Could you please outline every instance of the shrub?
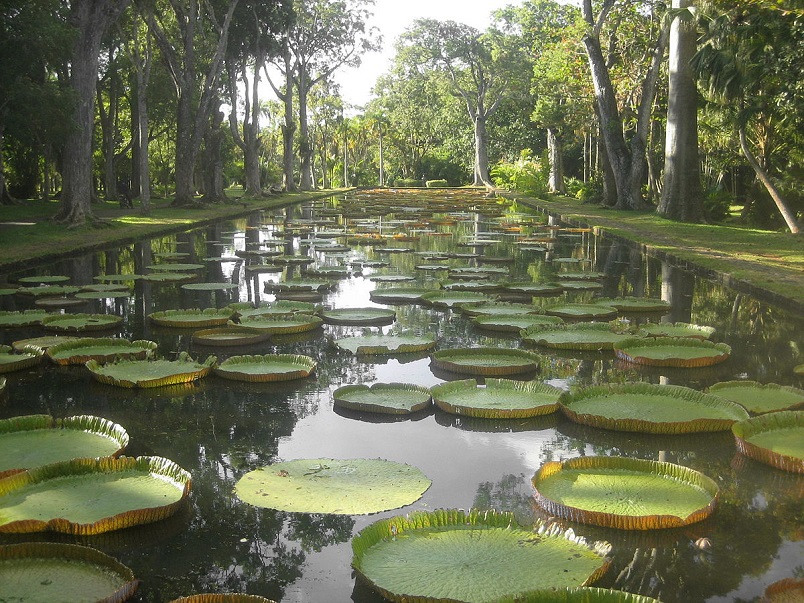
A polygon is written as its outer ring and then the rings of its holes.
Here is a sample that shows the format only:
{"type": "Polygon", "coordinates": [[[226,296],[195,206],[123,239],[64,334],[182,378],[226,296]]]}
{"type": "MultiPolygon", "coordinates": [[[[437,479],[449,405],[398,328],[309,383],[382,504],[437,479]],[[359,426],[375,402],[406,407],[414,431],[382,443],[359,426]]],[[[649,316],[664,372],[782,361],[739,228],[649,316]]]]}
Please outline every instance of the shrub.
{"type": "Polygon", "coordinates": [[[730,206],[735,203],[735,198],[731,193],[721,188],[714,188],[706,191],[703,201],[703,208],[706,219],[710,222],[722,222],[729,216],[730,210],[730,206]]]}
{"type": "Polygon", "coordinates": [[[435,180],[427,180],[425,183],[426,187],[431,188],[445,187],[448,186],[447,180],[441,179],[435,180]]]}
{"type": "Polygon", "coordinates": [[[393,186],[401,188],[416,187],[424,187],[424,181],[416,179],[403,178],[399,178],[394,181],[393,186]]]}
{"type": "Polygon", "coordinates": [[[499,161],[491,170],[491,176],[497,186],[522,193],[531,196],[542,196],[548,192],[547,181],[542,169],[540,161],[532,157],[529,149],[521,151],[520,158],[514,163],[499,161]]]}

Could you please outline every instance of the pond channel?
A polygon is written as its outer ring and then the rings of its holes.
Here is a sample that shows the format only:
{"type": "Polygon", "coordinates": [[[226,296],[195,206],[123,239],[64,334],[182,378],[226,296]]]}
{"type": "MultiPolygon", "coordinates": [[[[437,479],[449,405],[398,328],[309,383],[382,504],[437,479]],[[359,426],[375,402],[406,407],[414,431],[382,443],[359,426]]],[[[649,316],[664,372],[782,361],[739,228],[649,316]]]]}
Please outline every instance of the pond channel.
{"type": "MultiPolygon", "coordinates": [[[[429,387],[466,376],[432,370],[428,354],[357,357],[332,347],[331,339],[369,333],[411,333],[435,335],[439,349],[482,346],[531,349],[543,355],[539,372],[524,377],[564,388],[637,381],[682,385],[700,390],[720,381],[745,379],[803,387],[792,368],[802,362],[804,318],[645,255],[631,246],[578,229],[546,227],[546,216],[464,191],[430,193],[428,210],[414,196],[366,191],[346,197],[321,200],[121,247],[89,253],[7,275],[8,282],[35,275],[68,275],[72,285],[91,284],[98,275],[147,274],[170,262],[200,263],[197,280],[235,285],[219,291],[187,290],[176,282],[130,281],[125,295],[91,300],[65,311],[122,315],[121,327],[101,335],[153,340],[164,358],[186,350],[194,358],[273,353],[307,354],[318,366],[311,378],[269,384],[232,382],[212,375],[189,386],[131,390],[98,384],[84,367],[46,365],[6,374],[8,392],[0,402],[0,418],[39,413],[60,417],[81,414],[99,415],[124,426],[132,439],[125,454],[167,456],[192,474],[192,500],[184,512],[158,523],[85,538],[52,534],[0,535],[0,544],[40,540],[95,546],[130,567],[142,583],[134,601],[162,602],[200,592],[248,592],[284,602],[384,601],[356,580],[350,566],[352,536],[375,520],[419,510],[471,507],[512,511],[523,526],[546,516],[534,503],[531,479],[543,462],[585,455],[613,455],[673,462],[699,470],[717,481],[722,497],[713,517],[683,529],[631,532],[563,522],[584,538],[611,542],[613,566],[599,584],[676,603],[757,601],[770,583],[804,574],[804,476],[777,470],[739,455],[730,432],[669,436],[636,434],[579,426],[557,413],[532,419],[477,419],[431,410],[400,418],[334,408],[331,392],[345,384],[403,382],[429,387]],[[562,273],[601,273],[597,279],[573,279],[560,293],[526,300],[537,306],[621,296],[660,298],[672,303],[669,312],[621,314],[632,323],[679,321],[715,327],[714,339],[732,346],[727,361],[707,368],[649,368],[617,360],[612,352],[550,351],[523,344],[518,334],[481,330],[464,313],[417,304],[377,305],[368,298],[374,288],[479,282],[487,273],[457,281],[448,268],[502,267],[500,279],[552,283],[562,273]],[[282,460],[305,458],[382,458],[419,467],[433,482],[421,499],[407,507],[370,516],[290,513],[250,506],[232,494],[236,481],[248,471],[282,460]],[[382,327],[333,326],[276,338],[258,345],[226,348],[194,344],[191,330],[154,326],[147,315],[167,309],[221,307],[234,302],[266,303],[276,300],[265,284],[300,276],[304,270],[346,267],[319,303],[331,308],[390,307],[396,311],[396,322],[382,327]],[[277,274],[247,268],[271,262],[255,252],[275,249],[309,257],[308,266],[292,265],[277,274]],[[385,275],[414,278],[408,282],[372,280],[385,275]],[[703,551],[695,542],[708,537],[712,548],[703,551]],[[325,251],[333,243],[349,249],[325,251]]],[[[0,329],[0,345],[45,334],[41,327],[0,329]]],[[[35,299],[17,294],[0,296],[0,310],[33,309],[35,299]]]]}

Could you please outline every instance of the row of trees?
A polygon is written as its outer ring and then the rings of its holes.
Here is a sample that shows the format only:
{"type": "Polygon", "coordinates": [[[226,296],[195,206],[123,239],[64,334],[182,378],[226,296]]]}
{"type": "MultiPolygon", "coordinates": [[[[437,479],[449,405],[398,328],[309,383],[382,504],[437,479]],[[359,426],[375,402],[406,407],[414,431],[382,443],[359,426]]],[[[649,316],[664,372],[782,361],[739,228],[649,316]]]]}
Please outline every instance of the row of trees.
{"type": "Polygon", "coordinates": [[[688,221],[720,218],[735,199],[744,205],[746,217],[798,231],[804,110],[800,79],[804,13],[794,0],[671,0],[584,0],[577,6],[550,0],[529,0],[496,12],[484,32],[452,21],[416,20],[396,42],[393,66],[375,85],[375,98],[364,107],[346,107],[332,76],[342,66],[359,64],[361,55],[377,48],[381,37],[366,26],[373,0],[50,0],[3,0],[0,60],[0,199],[61,194],[58,219],[74,225],[92,217],[92,198],[116,198],[121,181],[147,212],[152,189],[170,191],[176,205],[221,201],[226,183],[241,182],[250,197],[278,187],[289,190],[350,185],[407,184],[440,179],[450,184],[513,185],[531,192],[573,194],[622,209],[655,208],[666,217],[688,221]]]}

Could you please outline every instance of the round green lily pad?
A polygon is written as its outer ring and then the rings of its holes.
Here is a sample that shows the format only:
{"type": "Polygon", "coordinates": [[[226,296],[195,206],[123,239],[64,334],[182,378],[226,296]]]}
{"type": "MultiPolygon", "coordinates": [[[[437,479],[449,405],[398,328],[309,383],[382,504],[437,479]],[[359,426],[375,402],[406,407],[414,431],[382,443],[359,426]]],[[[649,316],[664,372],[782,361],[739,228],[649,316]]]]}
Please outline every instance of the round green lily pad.
{"type": "Polygon", "coordinates": [[[46,354],[56,364],[63,365],[84,364],[90,360],[94,360],[101,364],[117,359],[143,360],[153,354],[157,348],[157,343],[149,340],[139,340],[131,341],[119,338],[80,338],[73,341],[60,343],[47,347],[46,354]]]}
{"type": "Polygon", "coordinates": [[[461,291],[454,292],[448,291],[433,291],[422,296],[422,301],[426,304],[438,309],[452,309],[459,305],[476,303],[479,304],[494,301],[494,297],[481,292],[461,291]]]}
{"type": "Polygon", "coordinates": [[[325,323],[335,325],[376,326],[391,324],[396,320],[396,311],[389,309],[378,308],[372,307],[364,307],[360,308],[348,308],[325,310],[321,311],[320,315],[325,323]]]}
{"type": "Polygon", "coordinates": [[[0,288],[0,297],[4,296],[8,296],[16,294],[18,290],[18,288],[0,288]]]}
{"type": "Polygon", "coordinates": [[[48,415],[27,415],[0,420],[0,478],[28,469],[75,458],[87,457],[94,458],[119,455],[128,445],[129,437],[124,428],[104,418],[85,415],[56,419],[48,415]]]}
{"type": "Polygon", "coordinates": [[[671,307],[670,303],[664,300],[659,299],[636,297],[619,297],[615,298],[597,298],[594,303],[615,308],[620,312],[650,312],[669,311],[671,307]]]}
{"type": "Polygon", "coordinates": [[[369,295],[372,302],[383,304],[393,304],[414,303],[422,301],[422,296],[433,291],[433,288],[389,288],[385,289],[376,289],[371,291],[369,295]]]}
{"type": "Polygon", "coordinates": [[[731,355],[731,348],[727,344],[687,338],[660,338],[628,339],[614,345],[614,351],[618,358],[632,363],[651,366],[692,368],[710,366],[725,361],[731,355]]]}
{"type": "Polygon", "coordinates": [[[598,542],[591,546],[568,530],[564,533],[557,527],[549,528],[539,522],[534,529],[519,528],[512,514],[487,511],[436,510],[432,512],[420,512],[378,521],[363,529],[352,541],[353,556],[352,565],[369,586],[391,601],[490,603],[503,600],[513,600],[538,589],[561,589],[595,583],[610,566],[606,556],[611,546],[598,542]]]}
{"type": "Polygon", "coordinates": [[[352,410],[398,415],[414,413],[430,407],[432,400],[430,390],[424,387],[412,384],[400,383],[375,383],[370,386],[360,384],[343,386],[333,392],[334,405],[352,410]]]}
{"type": "Polygon", "coordinates": [[[562,304],[560,305],[552,306],[544,309],[545,313],[567,319],[602,320],[608,320],[616,317],[618,312],[615,307],[590,304],[562,304]]]}
{"type": "Polygon", "coordinates": [[[52,314],[44,310],[26,310],[24,311],[0,311],[0,327],[16,327],[40,325],[44,318],[52,314]]]}
{"type": "Polygon", "coordinates": [[[168,603],[275,603],[274,601],[260,596],[240,593],[204,593],[177,598],[168,603]]]}
{"type": "Polygon", "coordinates": [[[297,280],[291,280],[280,282],[266,282],[264,288],[266,293],[289,292],[316,292],[321,293],[333,290],[336,286],[332,281],[310,280],[299,279],[297,280]]]}
{"type": "Polygon", "coordinates": [[[186,290],[209,291],[222,291],[235,289],[240,286],[236,283],[228,283],[206,282],[201,282],[197,283],[190,283],[181,285],[181,288],[186,290]]]}
{"type": "Polygon", "coordinates": [[[66,332],[72,332],[95,331],[112,329],[122,324],[123,316],[103,314],[76,314],[53,314],[42,319],[42,326],[47,330],[66,332]]]}
{"type": "Polygon", "coordinates": [[[187,282],[195,280],[197,278],[194,273],[176,272],[170,272],[166,273],[152,273],[144,276],[139,279],[146,282],[159,283],[170,283],[187,282]]]}
{"type": "Polygon", "coordinates": [[[310,331],[320,327],[324,321],[317,316],[310,314],[304,314],[299,313],[290,315],[256,315],[243,317],[239,323],[241,328],[266,334],[272,335],[302,333],[310,331]]]}
{"type": "Polygon", "coordinates": [[[190,474],[168,459],[157,457],[104,457],[99,459],[84,458],[50,464],[12,475],[0,481],[0,533],[22,533],[52,531],[78,535],[91,535],[161,520],[174,514],[189,494],[191,481],[190,474]]]}
{"type": "MultiPolygon", "coordinates": [[[[529,304],[520,303],[500,302],[493,301],[485,303],[471,303],[458,306],[461,312],[466,315],[471,317],[486,316],[510,316],[526,314],[532,314],[541,315],[541,309],[529,304]]],[[[555,317],[557,323],[563,322],[555,317]]]]}
{"type": "Polygon", "coordinates": [[[38,308],[50,310],[53,309],[64,309],[78,307],[86,304],[87,303],[86,299],[80,299],[77,297],[43,297],[35,300],[34,305],[38,308]]]}
{"type": "Polygon", "coordinates": [[[43,286],[22,287],[17,290],[18,294],[33,296],[39,298],[49,296],[62,296],[71,295],[80,291],[80,287],[76,286],[56,285],[45,285],[43,286]]]}
{"type": "Polygon", "coordinates": [[[159,263],[161,264],[145,266],[147,269],[156,272],[164,273],[171,272],[187,272],[200,270],[206,267],[202,264],[192,263],[159,263]]]}
{"type": "Polygon", "coordinates": [[[315,259],[309,256],[301,255],[278,255],[271,258],[271,262],[290,265],[304,265],[313,263],[315,259]]]}
{"type": "Polygon", "coordinates": [[[435,352],[431,357],[432,366],[439,369],[457,373],[481,376],[505,376],[536,371],[541,360],[540,356],[526,350],[499,348],[480,347],[476,348],[457,348],[435,352]]]}
{"type": "Polygon", "coordinates": [[[180,309],[166,310],[152,313],[148,315],[150,321],[157,325],[168,327],[185,328],[197,328],[223,326],[227,324],[234,314],[233,310],[226,308],[219,309],[213,308],[205,309],[180,309]]]}
{"type": "Polygon", "coordinates": [[[40,276],[31,276],[19,278],[17,282],[29,284],[31,283],[36,284],[47,284],[68,282],[71,277],[64,275],[42,275],[40,276]]]}
{"type": "Polygon", "coordinates": [[[208,375],[216,363],[216,357],[210,356],[202,363],[194,361],[186,352],[182,352],[176,360],[172,361],[160,359],[156,360],[124,360],[103,365],[93,360],[86,363],[86,367],[100,383],[127,388],[139,387],[144,388],[160,387],[193,382],[208,375]]]}
{"type": "Polygon", "coordinates": [[[729,430],[735,422],[748,418],[748,413],[739,405],[714,395],[701,392],[683,386],[657,385],[646,383],[629,383],[615,385],[588,387],[573,393],[562,400],[561,410],[571,420],[578,423],[615,430],[648,433],[675,434],[729,430]]]}
{"type": "Polygon", "coordinates": [[[431,390],[434,402],[440,409],[452,414],[484,418],[525,418],[549,414],[558,410],[563,391],[552,386],[532,381],[526,382],[504,379],[487,378],[484,385],[478,385],[474,379],[449,382],[433,386],[431,390]]]}
{"type": "Polygon", "coordinates": [[[43,350],[29,346],[23,349],[18,353],[13,353],[13,347],[5,345],[0,345],[0,373],[6,373],[21,370],[35,366],[40,363],[44,354],[43,350]]]}
{"type": "Polygon", "coordinates": [[[568,271],[566,272],[560,272],[556,274],[556,277],[560,279],[575,280],[600,280],[605,278],[605,273],[601,272],[574,272],[568,271]]]}
{"type": "Polygon", "coordinates": [[[481,329],[487,330],[507,332],[520,332],[524,329],[537,325],[541,326],[562,324],[563,320],[559,317],[537,314],[520,314],[518,315],[507,315],[494,316],[488,315],[482,316],[478,316],[473,319],[473,324],[481,329]]]}
{"type": "Polygon", "coordinates": [[[621,332],[621,327],[604,323],[575,323],[571,324],[551,325],[536,324],[521,331],[523,341],[550,348],[561,349],[596,351],[613,349],[614,344],[629,339],[633,339],[633,334],[621,332]]]}
{"type": "Polygon", "coordinates": [[[119,298],[128,297],[132,294],[127,290],[108,290],[104,291],[83,291],[76,293],[74,297],[79,300],[98,299],[119,298]]]}
{"type": "Polygon", "coordinates": [[[755,381],[741,380],[716,383],[708,388],[709,393],[736,402],[752,413],[759,414],[784,410],[794,410],[804,406],[804,390],[790,386],[783,386],[773,383],[763,385],[755,381]]]}
{"type": "Polygon", "coordinates": [[[231,380],[253,382],[264,382],[285,381],[309,377],[315,369],[317,363],[310,357],[302,355],[284,354],[267,354],[265,355],[244,355],[231,357],[222,362],[215,370],[216,375],[231,380]]]}
{"type": "Polygon", "coordinates": [[[378,275],[370,277],[369,280],[375,282],[401,282],[414,281],[415,277],[407,275],[395,274],[389,274],[385,275],[378,275]]]}
{"type": "Polygon", "coordinates": [[[51,603],[57,601],[67,601],[73,603],[122,602],[131,598],[137,591],[139,583],[130,569],[113,558],[93,548],[78,545],[40,542],[29,542],[18,544],[0,546],[0,582],[4,601],[39,603],[51,603]]]}
{"type": "Polygon", "coordinates": [[[328,513],[342,515],[362,515],[381,512],[411,504],[420,498],[432,483],[419,469],[408,465],[380,459],[338,459],[318,458],[295,460],[277,463],[247,473],[235,484],[235,494],[246,503],[256,506],[290,512],[313,513],[328,513]]]}
{"type": "Polygon", "coordinates": [[[603,284],[601,283],[588,280],[572,281],[574,280],[561,280],[561,285],[564,290],[575,291],[582,291],[599,290],[603,288],[603,284]]]}
{"type": "Polygon", "coordinates": [[[697,339],[709,339],[715,334],[715,329],[712,327],[681,322],[674,323],[649,323],[641,325],[639,331],[640,335],[655,337],[687,337],[697,339]]]}
{"type": "Polygon", "coordinates": [[[82,337],[58,335],[49,335],[47,336],[43,336],[19,340],[12,342],[12,347],[14,351],[19,352],[24,351],[25,347],[30,346],[41,349],[45,351],[51,346],[54,345],[82,339],[82,337]]]}
{"type": "Polygon", "coordinates": [[[640,530],[681,527],[703,520],[711,515],[717,504],[719,489],[714,480],[694,470],[676,464],[621,457],[578,457],[561,462],[548,462],[541,467],[532,479],[537,503],[550,514],[577,522],[621,529],[640,530]]]}
{"type": "Polygon", "coordinates": [[[519,295],[536,296],[549,296],[558,295],[562,293],[564,289],[563,284],[553,283],[520,282],[522,283],[506,283],[503,288],[505,292],[514,293],[519,295]]]}
{"type": "Polygon", "coordinates": [[[199,330],[194,332],[192,338],[193,343],[199,345],[224,346],[241,346],[258,344],[267,341],[270,337],[270,333],[257,330],[244,328],[233,325],[228,325],[230,326],[199,330]]]}
{"type": "Polygon", "coordinates": [[[93,277],[93,280],[101,282],[120,282],[133,281],[142,278],[142,275],[134,274],[107,274],[103,275],[98,275],[93,277]]]}
{"type": "Polygon", "coordinates": [[[337,339],[333,342],[336,347],[356,355],[387,355],[422,352],[434,349],[436,345],[435,339],[428,336],[404,335],[379,335],[356,336],[337,339]]]}
{"type": "Polygon", "coordinates": [[[285,300],[278,300],[278,301],[257,306],[248,302],[240,302],[229,305],[226,307],[233,310],[236,318],[241,319],[253,316],[288,316],[296,314],[314,314],[319,310],[319,306],[309,302],[285,300]]]}
{"type": "Polygon", "coordinates": [[[744,455],[782,470],[798,473],[804,473],[804,411],[783,411],[770,413],[735,423],[731,428],[736,440],[737,449],[744,455]]]}

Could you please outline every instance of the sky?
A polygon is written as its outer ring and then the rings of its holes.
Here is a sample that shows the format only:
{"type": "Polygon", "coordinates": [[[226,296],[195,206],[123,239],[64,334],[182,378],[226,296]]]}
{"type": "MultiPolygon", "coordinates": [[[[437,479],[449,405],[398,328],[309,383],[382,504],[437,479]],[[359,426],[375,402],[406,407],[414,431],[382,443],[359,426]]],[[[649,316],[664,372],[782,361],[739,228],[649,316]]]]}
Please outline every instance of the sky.
{"type": "Polygon", "coordinates": [[[466,24],[484,31],[490,23],[490,16],[493,11],[509,5],[520,5],[522,0],[376,0],[373,10],[374,15],[366,25],[378,28],[383,37],[383,51],[374,53],[363,54],[362,65],[357,68],[343,68],[334,74],[334,79],[341,87],[341,94],[347,104],[362,106],[372,97],[371,90],[378,78],[390,69],[394,53],[393,47],[396,39],[402,33],[418,18],[429,18],[443,21],[450,20],[466,24]]]}

